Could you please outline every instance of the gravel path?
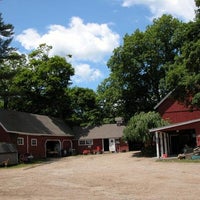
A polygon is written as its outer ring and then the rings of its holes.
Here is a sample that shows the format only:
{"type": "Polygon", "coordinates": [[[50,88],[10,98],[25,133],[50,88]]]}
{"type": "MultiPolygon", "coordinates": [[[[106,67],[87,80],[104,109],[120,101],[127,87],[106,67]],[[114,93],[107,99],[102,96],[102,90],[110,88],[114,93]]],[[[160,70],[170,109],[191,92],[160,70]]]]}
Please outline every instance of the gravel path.
{"type": "Polygon", "coordinates": [[[93,200],[176,200],[181,200],[200,199],[200,187],[199,189],[200,177],[199,170],[200,166],[199,163],[156,162],[154,158],[149,158],[137,157],[135,152],[129,152],[125,153],[118,153],[97,155],[77,156],[56,159],[46,163],[16,169],[8,168],[0,168],[0,199],[7,200],[93,200]]]}

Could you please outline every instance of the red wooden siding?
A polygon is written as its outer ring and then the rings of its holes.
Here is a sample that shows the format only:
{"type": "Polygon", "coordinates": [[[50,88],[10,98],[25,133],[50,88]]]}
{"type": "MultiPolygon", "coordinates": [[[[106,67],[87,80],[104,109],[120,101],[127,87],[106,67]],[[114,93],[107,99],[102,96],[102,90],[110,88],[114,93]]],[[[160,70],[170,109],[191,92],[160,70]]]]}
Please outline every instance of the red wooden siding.
{"type": "Polygon", "coordinates": [[[169,121],[171,123],[175,123],[187,121],[200,118],[200,110],[194,109],[192,110],[188,107],[187,107],[179,102],[171,98],[167,98],[157,109],[157,110],[161,115],[162,118],[169,121]]]}
{"type": "Polygon", "coordinates": [[[99,147],[102,151],[103,148],[102,143],[102,139],[93,139],[93,145],[90,146],[86,145],[80,145],[78,144],[78,140],[74,140],[73,143],[73,148],[75,149],[76,153],[81,154],[83,154],[84,150],[87,150],[91,152],[91,153],[98,149],[99,147]]]}
{"type": "MultiPolygon", "coordinates": [[[[100,147],[100,150],[103,150],[104,149],[103,144],[103,139],[93,139],[93,145],[89,146],[85,145],[81,146],[78,144],[78,140],[74,140],[73,143],[73,148],[75,149],[76,153],[81,154],[83,154],[85,150],[86,150],[91,153],[95,153],[100,147]]],[[[119,152],[125,152],[129,151],[129,149],[128,144],[121,139],[119,139],[119,144],[116,143],[116,151],[119,152]]]]}

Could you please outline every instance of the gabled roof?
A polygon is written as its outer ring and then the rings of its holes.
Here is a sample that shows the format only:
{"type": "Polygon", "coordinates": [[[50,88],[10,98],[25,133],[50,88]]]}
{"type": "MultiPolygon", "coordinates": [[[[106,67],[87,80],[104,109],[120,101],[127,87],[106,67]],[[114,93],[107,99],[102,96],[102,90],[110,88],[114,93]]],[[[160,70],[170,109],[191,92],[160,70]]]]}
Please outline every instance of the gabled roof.
{"type": "Polygon", "coordinates": [[[156,110],[165,100],[169,98],[174,91],[173,89],[172,91],[167,94],[157,105],[155,105],[154,109],[156,110]]]}
{"type": "Polygon", "coordinates": [[[14,111],[0,110],[0,124],[3,128],[6,131],[12,133],[24,134],[33,135],[39,135],[60,136],[72,136],[71,131],[69,127],[62,120],[55,118],[50,117],[43,115],[34,114],[14,111]]]}
{"type": "Polygon", "coordinates": [[[85,127],[87,128],[76,127],[73,129],[75,134],[75,138],[78,139],[98,139],[115,138],[121,138],[123,135],[123,131],[125,127],[126,126],[114,124],[106,124],[104,125],[93,127],[85,127]]]}
{"type": "Polygon", "coordinates": [[[198,119],[192,120],[178,123],[170,124],[172,125],[167,125],[162,127],[151,129],[148,131],[151,133],[156,132],[159,131],[157,132],[162,131],[166,131],[173,128],[178,128],[178,127],[186,125],[195,123],[200,122],[200,118],[198,119]]]}

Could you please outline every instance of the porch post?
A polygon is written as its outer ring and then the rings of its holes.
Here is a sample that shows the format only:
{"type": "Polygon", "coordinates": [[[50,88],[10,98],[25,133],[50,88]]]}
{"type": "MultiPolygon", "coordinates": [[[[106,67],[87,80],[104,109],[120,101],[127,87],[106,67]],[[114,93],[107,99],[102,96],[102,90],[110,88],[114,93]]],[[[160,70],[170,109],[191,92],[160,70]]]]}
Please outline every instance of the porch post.
{"type": "Polygon", "coordinates": [[[160,152],[159,147],[159,134],[156,130],[155,136],[156,134],[156,150],[157,158],[159,158],[160,157],[159,150],[160,152]]]}
{"type": "Polygon", "coordinates": [[[168,133],[164,132],[164,144],[165,154],[168,154],[167,141],[167,134],[168,133]]]}
{"type": "Polygon", "coordinates": [[[163,133],[160,134],[160,138],[161,152],[161,157],[162,157],[164,152],[163,143],[163,133]]]}

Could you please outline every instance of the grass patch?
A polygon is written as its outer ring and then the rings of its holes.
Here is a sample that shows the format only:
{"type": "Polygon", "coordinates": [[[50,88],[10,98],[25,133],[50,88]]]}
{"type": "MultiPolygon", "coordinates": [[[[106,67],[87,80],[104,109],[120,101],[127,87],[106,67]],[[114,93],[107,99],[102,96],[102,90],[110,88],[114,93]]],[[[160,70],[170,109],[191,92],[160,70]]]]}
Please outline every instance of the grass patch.
{"type": "Polygon", "coordinates": [[[10,169],[14,169],[28,167],[33,167],[39,164],[44,164],[50,161],[49,159],[40,159],[36,160],[32,160],[31,162],[25,163],[21,163],[14,165],[8,165],[7,167],[1,166],[0,169],[6,169],[4,168],[10,169]]]}
{"type": "Polygon", "coordinates": [[[200,163],[200,159],[181,159],[181,160],[176,158],[173,158],[169,159],[157,159],[156,162],[165,162],[163,163],[168,162],[169,164],[169,162],[184,163],[200,163]]]}

